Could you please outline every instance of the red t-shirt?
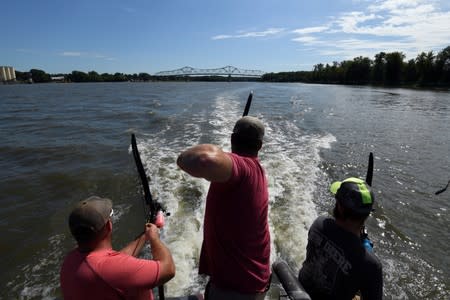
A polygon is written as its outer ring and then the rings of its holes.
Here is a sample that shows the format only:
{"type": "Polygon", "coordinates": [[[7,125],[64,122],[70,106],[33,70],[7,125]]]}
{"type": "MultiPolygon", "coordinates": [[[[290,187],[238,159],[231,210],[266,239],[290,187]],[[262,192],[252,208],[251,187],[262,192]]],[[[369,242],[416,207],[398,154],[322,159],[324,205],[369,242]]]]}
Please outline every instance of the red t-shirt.
{"type": "Polygon", "coordinates": [[[160,274],[160,265],[158,261],[142,259],[137,258],[111,249],[96,251],[88,253],[82,253],[77,249],[73,249],[66,257],[63,263],[60,274],[60,281],[64,299],[138,299],[153,300],[153,294],[151,289],[155,286],[160,274]]]}
{"type": "Polygon", "coordinates": [[[233,163],[231,179],[224,183],[212,182],[207,196],[204,225],[204,238],[200,258],[199,273],[210,275],[213,283],[219,287],[243,293],[254,293],[264,291],[267,286],[270,275],[270,236],[268,222],[268,186],[264,171],[257,157],[243,157],[232,153],[228,153],[233,163]]]}

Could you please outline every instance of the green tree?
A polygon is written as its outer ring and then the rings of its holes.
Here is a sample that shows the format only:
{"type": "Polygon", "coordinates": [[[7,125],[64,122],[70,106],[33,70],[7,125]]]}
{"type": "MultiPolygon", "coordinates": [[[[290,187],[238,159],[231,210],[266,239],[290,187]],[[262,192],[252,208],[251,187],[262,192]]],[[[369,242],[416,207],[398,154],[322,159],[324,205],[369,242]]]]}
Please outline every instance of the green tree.
{"type": "Polygon", "coordinates": [[[419,82],[417,82],[421,85],[429,85],[434,81],[433,66],[435,57],[433,53],[433,51],[431,51],[427,53],[423,52],[418,55],[416,59],[416,62],[417,70],[419,78],[419,82]]]}
{"type": "Polygon", "coordinates": [[[140,81],[141,80],[143,81],[147,81],[151,80],[151,75],[150,75],[147,73],[139,73],[138,77],[140,81]]]}
{"type": "Polygon", "coordinates": [[[30,71],[33,82],[37,83],[50,82],[51,80],[51,79],[50,75],[43,71],[38,69],[31,69],[30,71]]]}
{"type": "Polygon", "coordinates": [[[108,82],[109,82],[113,81],[113,76],[110,74],[106,73],[102,73],[101,76],[103,81],[108,82]]]}
{"type": "Polygon", "coordinates": [[[103,81],[103,79],[98,73],[94,71],[90,71],[89,73],[88,71],[88,76],[87,80],[91,82],[99,82],[103,81]]]}
{"type": "Polygon", "coordinates": [[[359,84],[367,84],[370,79],[370,72],[371,62],[369,58],[360,56],[353,59],[353,61],[349,61],[346,65],[345,75],[345,79],[346,83],[359,84]]]}
{"type": "Polygon", "coordinates": [[[391,53],[387,53],[385,56],[385,62],[386,60],[385,67],[385,84],[392,85],[397,85],[401,83],[402,76],[403,60],[405,57],[404,53],[398,52],[393,52],[391,53]]]}
{"type": "Polygon", "coordinates": [[[329,79],[329,82],[333,83],[337,83],[342,82],[342,80],[343,76],[342,76],[340,71],[339,64],[337,61],[334,61],[331,66],[330,65],[329,67],[327,63],[328,68],[327,74],[329,79]]]}
{"type": "Polygon", "coordinates": [[[118,73],[118,72],[114,74],[113,77],[113,81],[119,82],[123,81],[127,81],[128,80],[126,76],[122,73],[118,73]]]}
{"type": "Polygon", "coordinates": [[[438,79],[439,83],[446,85],[450,85],[450,46],[448,46],[440,52],[438,54],[436,57],[436,70],[437,76],[436,78],[438,79]]]}
{"type": "Polygon", "coordinates": [[[312,75],[314,80],[318,82],[323,82],[325,81],[324,74],[324,65],[321,63],[314,65],[313,73],[312,75]]]}
{"type": "Polygon", "coordinates": [[[416,64],[414,59],[410,59],[407,64],[404,65],[404,76],[403,76],[406,83],[410,84],[414,84],[417,83],[418,79],[418,77],[416,69],[416,64]]]}
{"type": "Polygon", "coordinates": [[[384,82],[385,68],[386,61],[385,56],[386,58],[386,54],[385,52],[381,52],[375,55],[375,57],[374,64],[372,70],[372,82],[376,83],[377,84],[381,84],[384,82]]]}
{"type": "Polygon", "coordinates": [[[68,75],[68,79],[73,82],[88,82],[89,80],[89,75],[84,72],[80,71],[72,71],[72,73],[68,75]]]}
{"type": "Polygon", "coordinates": [[[31,77],[31,73],[29,72],[23,72],[15,70],[16,80],[24,82],[28,82],[28,81],[31,77]]]}

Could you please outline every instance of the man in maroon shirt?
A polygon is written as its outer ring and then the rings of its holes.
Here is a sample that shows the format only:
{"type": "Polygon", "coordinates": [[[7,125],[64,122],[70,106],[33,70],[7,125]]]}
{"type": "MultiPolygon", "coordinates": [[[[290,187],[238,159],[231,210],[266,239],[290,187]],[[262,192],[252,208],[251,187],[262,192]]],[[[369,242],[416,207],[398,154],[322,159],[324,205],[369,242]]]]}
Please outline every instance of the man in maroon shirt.
{"type": "Polygon", "coordinates": [[[235,125],[231,137],[232,153],[225,152],[217,146],[209,144],[201,144],[188,149],[180,154],[177,161],[178,166],[187,173],[195,177],[203,178],[211,182],[207,197],[204,224],[204,238],[200,256],[199,273],[209,275],[210,279],[205,292],[206,299],[240,299],[244,300],[264,299],[266,291],[270,285],[270,238],[268,222],[268,185],[264,170],[258,159],[258,153],[262,146],[264,131],[264,126],[257,118],[246,116],[238,120],[235,125]]]}

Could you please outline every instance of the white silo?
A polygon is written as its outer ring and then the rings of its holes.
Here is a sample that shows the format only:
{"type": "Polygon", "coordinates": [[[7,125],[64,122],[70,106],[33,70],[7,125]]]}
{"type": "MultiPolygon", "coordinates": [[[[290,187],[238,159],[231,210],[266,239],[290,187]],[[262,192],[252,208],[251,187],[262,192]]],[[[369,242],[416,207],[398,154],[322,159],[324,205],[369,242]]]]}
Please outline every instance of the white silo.
{"type": "Polygon", "coordinates": [[[0,81],[6,81],[7,79],[6,71],[6,67],[2,67],[4,66],[0,67],[0,81]]]}
{"type": "Polygon", "coordinates": [[[16,80],[16,76],[14,67],[9,67],[10,75],[10,79],[8,80],[16,80]]]}
{"type": "Polygon", "coordinates": [[[4,81],[2,82],[8,81],[12,81],[16,79],[15,70],[13,67],[5,66],[1,66],[0,69],[0,81],[4,81]]]}

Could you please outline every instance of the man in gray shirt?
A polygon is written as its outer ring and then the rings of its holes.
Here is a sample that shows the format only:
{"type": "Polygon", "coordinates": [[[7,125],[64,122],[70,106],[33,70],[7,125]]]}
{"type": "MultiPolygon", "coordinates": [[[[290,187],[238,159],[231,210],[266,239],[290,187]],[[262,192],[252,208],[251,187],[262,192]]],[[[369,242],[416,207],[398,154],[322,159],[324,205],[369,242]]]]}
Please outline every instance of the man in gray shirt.
{"type": "Polygon", "coordinates": [[[374,200],[374,196],[368,184],[363,180],[356,178],[349,178],[341,182],[336,182],[331,185],[330,190],[335,196],[336,202],[333,212],[334,218],[326,217],[320,217],[315,220],[310,229],[308,235],[307,255],[299,274],[299,280],[312,299],[352,299],[359,290],[364,300],[382,300],[383,290],[382,265],[378,259],[371,250],[364,247],[360,236],[366,219],[372,210],[374,200]]]}

